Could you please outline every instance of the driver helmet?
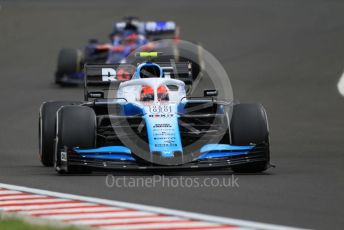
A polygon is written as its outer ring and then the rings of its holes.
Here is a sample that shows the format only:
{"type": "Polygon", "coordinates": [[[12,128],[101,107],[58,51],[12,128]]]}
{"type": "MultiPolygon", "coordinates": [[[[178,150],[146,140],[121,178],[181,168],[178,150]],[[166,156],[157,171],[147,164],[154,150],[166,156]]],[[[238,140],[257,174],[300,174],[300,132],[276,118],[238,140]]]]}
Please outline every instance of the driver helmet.
{"type": "MultiPolygon", "coordinates": [[[[140,96],[140,100],[143,101],[153,101],[154,99],[154,90],[152,87],[145,85],[143,85],[141,91],[140,96]]],[[[168,90],[166,86],[164,85],[160,85],[157,90],[158,100],[161,101],[165,101],[169,100],[168,90]]]]}
{"type": "Polygon", "coordinates": [[[138,34],[136,32],[130,31],[128,31],[124,33],[124,42],[127,46],[128,45],[136,44],[138,40],[138,34]]]}

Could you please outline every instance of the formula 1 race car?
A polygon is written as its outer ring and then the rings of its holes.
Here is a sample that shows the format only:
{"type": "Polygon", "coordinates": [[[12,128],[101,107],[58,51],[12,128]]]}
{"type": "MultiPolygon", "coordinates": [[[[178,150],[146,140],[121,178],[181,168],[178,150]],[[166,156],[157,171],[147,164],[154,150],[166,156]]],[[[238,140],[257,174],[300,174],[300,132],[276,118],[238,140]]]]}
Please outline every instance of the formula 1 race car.
{"type": "Polygon", "coordinates": [[[203,97],[191,98],[186,96],[185,84],[190,77],[190,63],[176,63],[173,67],[166,63],[157,63],[145,62],[136,66],[125,64],[85,64],[85,102],[52,101],[43,103],[39,113],[39,150],[41,161],[45,166],[55,166],[58,173],[84,173],[99,170],[165,170],[188,169],[229,168],[236,172],[263,172],[269,167],[269,132],[266,112],[261,104],[239,104],[232,101],[217,100],[218,90],[204,90],[203,97]],[[124,69],[133,75],[130,80],[120,80],[117,73],[124,69]]]}
{"type": "Polygon", "coordinates": [[[200,58],[201,47],[193,52],[185,54],[186,51],[181,50],[178,46],[179,42],[179,29],[174,21],[151,21],[143,22],[134,17],[126,17],[123,21],[115,23],[112,31],[110,35],[110,41],[105,43],[99,43],[97,39],[90,39],[84,50],[84,52],[78,49],[65,48],[61,49],[58,55],[57,68],[55,75],[55,83],[61,85],[77,85],[83,82],[84,75],[82,70],[85,63],[90,63],[111,64],[132,62],[130,54],[140,51],[159,51],[169,55],[163,57],[159,57],[160,61],[167,61],[171,58],[181,61],[187,61],[194,62],[193,75],[198,75],[201,70],[199,63],[201,63],[200,58]],[[184,60],[182,56],[189,56],[191,55],[196,56],[190,60],[184,60]]]}

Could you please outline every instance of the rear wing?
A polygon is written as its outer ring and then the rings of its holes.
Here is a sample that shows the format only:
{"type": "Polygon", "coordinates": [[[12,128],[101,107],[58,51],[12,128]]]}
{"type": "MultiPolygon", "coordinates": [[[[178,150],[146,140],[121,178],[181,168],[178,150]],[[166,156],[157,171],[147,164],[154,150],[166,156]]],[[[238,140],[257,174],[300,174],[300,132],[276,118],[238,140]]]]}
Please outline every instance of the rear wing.
{"type": "Polygon", "coordinates": [[[149,22],[145,22],[144,25],[145,32],[148,37],[151,37],[156,36],[161,38],[162,36],[165,38],[171,37],[169,38],[175,37],[178,33],[179,35],[179,29],[174,21],[147,21],[149,22]]]}
{"type": "MultiPolygon", "coordinates": [[[[85,64],[84,69],[84,96],[86,101],[93,99],[112,99],[116,98],[116,92],[119,86],[122,82],[130,80],[134,75],[136,71],[137,66],[130,64],[85,64]]],[[[163,71],[164,77],[168,78],[177,79],[183,81],[187,85],[192,85],[192,78],[191,63],[187,62],[176,62],[172,63],[168,62],[162,62],[157,64],[161,67],[163,71]]]]}
{"type": "Polygon", "coordinates": [[[129,27],[131,26],[137,29],[138,33],[143,34],[144,34],[148,37],[153,38],[151,37],[158,39],[158,37],[169,38],[175,38],[178,34],[179,36],[179,28],[174,21],[139,21],[137,18],[133,17],[127,17],[124,21],[116,22],[113,27],[113,31],[112,34],[117,33],[121,33],[129,27]]]}

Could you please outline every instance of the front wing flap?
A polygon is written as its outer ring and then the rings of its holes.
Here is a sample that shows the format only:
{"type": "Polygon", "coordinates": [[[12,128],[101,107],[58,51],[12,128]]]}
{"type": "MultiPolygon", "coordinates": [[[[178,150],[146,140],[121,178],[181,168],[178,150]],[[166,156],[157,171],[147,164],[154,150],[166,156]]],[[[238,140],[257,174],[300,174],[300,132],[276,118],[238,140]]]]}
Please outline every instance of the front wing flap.
{"type": "Polygon", "coordinates": [[[238,146],[240,148],[231,151],[225,150],[208,151],[200,155],[193,160],[179,165],[159,165],[147,162],[136,161],[138,160],[129,153],[127,147],[116,146],[122,148],[118,153],[106,151],[106,148],[113,148],[111,147],[103,147],[103,150],[96,152],[81,152],[76,149],[66,149],[67,153],[67,159],[63,162],[64,166],[82,166],[96,171],[117,170],[157,170],[200,169],[223,168],[255,162],[269,161],[267,152],[268,153],[269,149],[267,144],[260,144],[262,145],[253,146],[248,150],[244,150],[238,146]]]}

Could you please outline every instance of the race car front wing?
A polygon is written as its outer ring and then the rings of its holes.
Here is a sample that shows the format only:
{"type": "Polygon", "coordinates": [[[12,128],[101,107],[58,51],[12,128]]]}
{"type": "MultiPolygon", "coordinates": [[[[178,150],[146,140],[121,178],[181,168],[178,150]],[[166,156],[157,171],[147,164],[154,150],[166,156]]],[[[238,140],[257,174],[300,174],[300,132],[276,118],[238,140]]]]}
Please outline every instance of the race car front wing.
{"type": "Polygon", "coordinates": [[[91,169],[95,171],[120,170],[170,170],[183,169],[187,170],[221,168],[230,167],[236,165],[241,165],[256,162],[269,162],[268,154],[269,148],[267,143],[254,146],[232,146],[234,147],[239,147],[232,150],[224,150],[208,151],[199,155],[198,157],[191,161],[182,164],[174,165],[159,165],[145,161],[137,160],[134,156],[130,155],[125,147],[121,147],[121,152],[114,153],[112,152],[103,152],[107,151],[106,147],[96,152],[89,150],[85,151],[76,149],[65,149],[66,153],[66,158],[61,161],[61,168],[66,169],[70,166],[79,166],[91,169]]]}

